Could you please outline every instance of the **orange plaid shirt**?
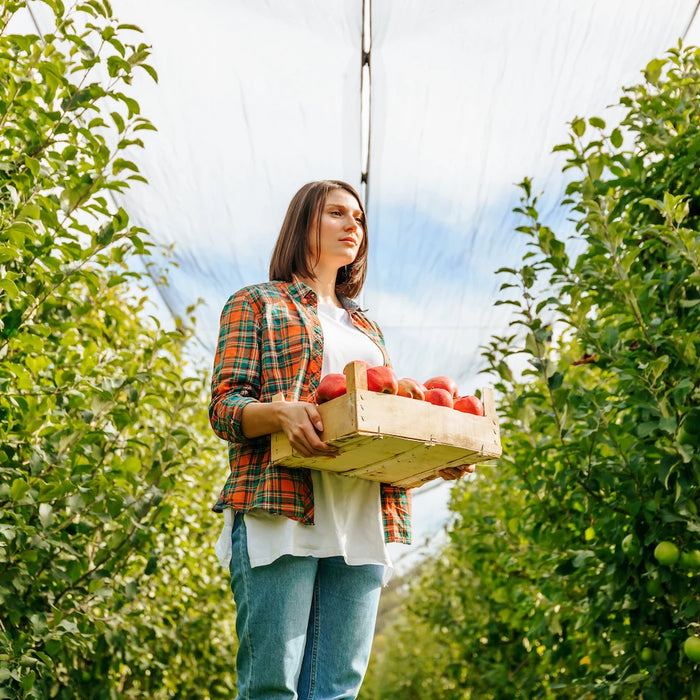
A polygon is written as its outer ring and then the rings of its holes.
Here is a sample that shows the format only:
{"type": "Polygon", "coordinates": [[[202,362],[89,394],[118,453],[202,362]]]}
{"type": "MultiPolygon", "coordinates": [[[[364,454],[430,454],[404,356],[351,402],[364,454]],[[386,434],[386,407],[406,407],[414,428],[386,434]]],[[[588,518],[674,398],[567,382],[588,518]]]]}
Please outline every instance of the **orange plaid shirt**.
{"type": "MultiPolygon", "coordinates": [[[[311,470],[279,467],[271,464],[270,435],[249,439],[243,435],[241,422],[243,408],[252,401],[269,402],[275,394],[282,392],[288,400],[313,401],[321,376],[323,349],[323,335],[317,312],[316,293],[296,278],[293,282],[269,282],[244,288],[230,297],[222,312],[219,338],[215,357],[209,411],[211,425],[217,435],[228,442],[230,474],[213,509],[220,513],[227,505],[242,512],[258,508],[309,524],[313,524],[314,510],[311,470]]],[[[381,499],[386,542],[411,543],[410,491],[381,483],[381,499]]],[[[378,344],[388,365],[388,358],[381,330],[350,299],[341,299],[351,315],[352,323],[378,344]]]]}

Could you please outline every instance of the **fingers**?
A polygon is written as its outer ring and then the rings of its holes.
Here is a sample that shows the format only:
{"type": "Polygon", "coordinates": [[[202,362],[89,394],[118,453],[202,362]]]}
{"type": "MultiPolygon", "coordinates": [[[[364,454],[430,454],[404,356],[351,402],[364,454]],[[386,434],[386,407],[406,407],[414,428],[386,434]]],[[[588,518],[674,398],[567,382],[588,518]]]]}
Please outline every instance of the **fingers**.
{"type": "Polygon", "coordinates": [[[455,480],[461,477],[462,473],[460,469],[451,467],[450,467],[439,470],[439,475],[445,480],[455,480]]]}
{"type": "Polygon", "coordinates": [[[321,441],[310,421],[307,426],[297,426],[293,431],[291,435],[288,435],[292,447],[306,457],[321,456],[335,456],[339,453],[336,448],[321,441]]]}
{"type": "Polygon", "coordinates": [[[447,467],[438,471],[438,473],[444,480],[455,480],[460,478],[466,474],[474,473],[475,469],[475,465],[462,465],[464,466],[452,467],[447,467]]]}
{"type": "Polygon", "coordinates": [[[323,428],[321,417],[314,405],[298,402],[285,405],[285,419],[283,423],[283,429],[292,447],[305,457],[322,456],[337,456],[338,449],[325,443],[319,438],[318,434],[323,428]]]}
{"type": "Polygon", "coordinates": [[[307,404],[304,406],[310,419],[317,431],[322,432],[323,430],[323,424],[320,413],[315,405],[311,404],[307,404]]]}

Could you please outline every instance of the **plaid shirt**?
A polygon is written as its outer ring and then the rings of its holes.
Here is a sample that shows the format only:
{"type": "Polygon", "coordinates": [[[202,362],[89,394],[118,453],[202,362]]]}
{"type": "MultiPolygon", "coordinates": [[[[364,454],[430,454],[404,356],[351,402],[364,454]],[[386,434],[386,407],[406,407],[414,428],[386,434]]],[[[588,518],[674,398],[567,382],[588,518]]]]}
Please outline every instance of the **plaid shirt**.
{"type": "MultiPolygon", "coordinates": [[[[316,293],[296,278],[293,282],[270,282],[246,287],[230,297],[222,312],[219,338],[214,364],[209,414],[212,427],[216,434],[229,443],[230,475],[213,510],[221,512],[227,505],[243,512],[258,508],[309,524],[313,524],[314,510],[311,470],[279,467],[271,464],[270,435],[249,439],[242,432],[242,409],[250,402],[269,402],[276,393],[282,392],[288,400],[313,401],[321,376],[323,349],[323,335],[317,312],[316,293]]],[[[381,484],[381,500],[386,541],[410,542],[410,493],[402,488],[381,484]]],[[[340,299],[350,313],[352,323],[378,344],[388,365],[388,358],[381,330],[350,299],[340,299]]]]}

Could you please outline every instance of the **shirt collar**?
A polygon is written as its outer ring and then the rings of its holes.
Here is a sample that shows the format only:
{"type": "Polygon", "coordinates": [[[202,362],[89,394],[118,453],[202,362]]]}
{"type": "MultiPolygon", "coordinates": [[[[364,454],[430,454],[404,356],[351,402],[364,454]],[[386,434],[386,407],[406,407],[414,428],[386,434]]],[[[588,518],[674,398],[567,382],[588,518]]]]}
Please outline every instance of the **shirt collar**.
{"type": "MultiPolygon", "coordinates": [[[[290,293],[295,297],[300,300],[306,299],[316,305],[317,303],[317,296],[313,289],[304,283],[294,274],[292,282],[288,283],[290,293]]],[[[342,295],[338,295],[338,299],[343,307],[350,312],[363,311],[367,310],[362,308],[355,301],[342,295]]]]}
{"type": "Polygon", "coordinates": [[[313,301],[315,305],[317,299],[317,295],[309,286],[304,283],[295,275],[293,276],[292,282],[288,283],[288,289],[293,296],[299,300],[307,299],[313,301]]]}

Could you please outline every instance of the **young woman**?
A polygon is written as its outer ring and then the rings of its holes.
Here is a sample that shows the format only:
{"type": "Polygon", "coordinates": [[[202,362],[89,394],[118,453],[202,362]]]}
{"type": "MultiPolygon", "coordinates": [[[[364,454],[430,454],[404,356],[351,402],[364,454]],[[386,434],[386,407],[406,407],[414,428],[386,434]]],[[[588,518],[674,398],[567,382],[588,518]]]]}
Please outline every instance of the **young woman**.
{"type": "MultiPolygon", "coordinates": [[[[214,510],[224,511],[228,526],[217,545],[221,560],[230,562],[231,584],[236,606],[238,698],[266,700],[356,698],[368,664],[381,586],[392,569],[385,542],[410,542],[410,498],[405,489],[314,470],[277,468],[270,461],[270,433],[282,430],[302,455],[335,455],[335,448],[321,441],[322,421],[313,399],[322,375],[341,371],[350,360],[364,360],[372,365],[390,364],[381,331],[352,300],[359,294],[366,276],[368,247],[365,212],[356,190],[342,181],[319,181],[303,186],[291,201],[272,256],[269,282],[244,288],[233,295],[223,309],[213,375],[210,420],[216,435],[228,441],[231,472],[214,510]],[[283,392],[286,402],[271,402],[273,395],[283,392]]],[[[447,471],[444,478],[457,478],[472,468],[466,467],[447,471]]]]}

